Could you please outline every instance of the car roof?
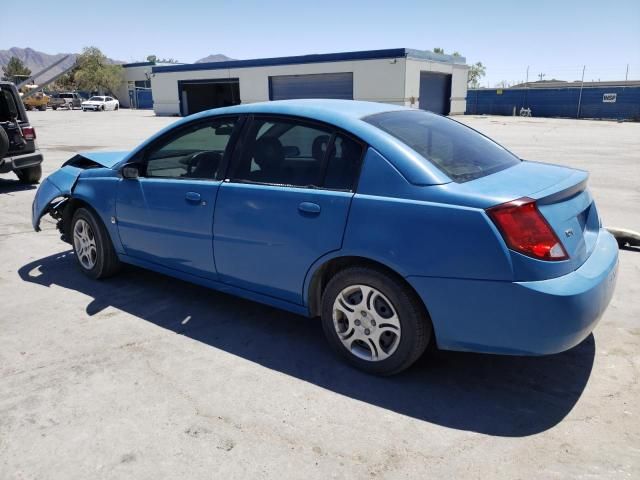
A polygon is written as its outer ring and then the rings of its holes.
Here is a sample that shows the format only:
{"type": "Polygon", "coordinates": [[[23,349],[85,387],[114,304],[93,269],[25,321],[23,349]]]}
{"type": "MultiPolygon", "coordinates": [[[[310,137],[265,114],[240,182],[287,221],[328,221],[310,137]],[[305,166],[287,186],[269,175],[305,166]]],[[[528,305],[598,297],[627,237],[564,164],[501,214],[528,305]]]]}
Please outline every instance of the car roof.
{"type": "Polygon", "coordinates": [[[403,109],[406,107],[375,102],[329,99],[296,99],[294,100],[282,100],[256,103],[252,103],[220,108],[203,112],[198,115],[216,114],[244,114],[251,113],[296,115],[321,120],[326,119],[327,123],[337,124],[342,120],[348,120],[359,119],[374,114],[403,109]]]}

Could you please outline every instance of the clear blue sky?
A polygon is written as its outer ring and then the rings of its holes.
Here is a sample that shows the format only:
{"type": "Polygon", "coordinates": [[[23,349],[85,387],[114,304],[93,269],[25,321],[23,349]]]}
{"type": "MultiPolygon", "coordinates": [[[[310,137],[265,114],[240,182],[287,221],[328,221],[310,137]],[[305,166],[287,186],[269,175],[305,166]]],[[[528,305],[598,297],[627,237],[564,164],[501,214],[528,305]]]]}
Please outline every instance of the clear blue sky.
{"type": "Polygon", "coordinates": [[[640,79],[640,0],[578,1],[571,0],[501,1],[415,1],[398,0],[376,1],[321,0],[312,2],[275,0],[265,1],[196,0],[143,2],[114,0],[100,3],[104,8],[95,9],[92,2],[69,0],[58,4],[36,0],[25,3],[25,14],[19,22],[14,15],[0,17],[0,49],[28,46],[48,53],[79,52],[84,46],[95,45],[112,58],[129,62],[143,60],[150,53],[190,63],[211,53],[222,53],[238,59],[401,47],[422,49],[443,48],[449,53],[458,50],[471,63],[481,61],[487,66],[487,76],[482,83],[524,80],[528,64],[532,80],[541,72],[548,78],[578,79],[585,63],[587,79],[624,79],[626,65],[630,63],[630,78],[640,79]]]}

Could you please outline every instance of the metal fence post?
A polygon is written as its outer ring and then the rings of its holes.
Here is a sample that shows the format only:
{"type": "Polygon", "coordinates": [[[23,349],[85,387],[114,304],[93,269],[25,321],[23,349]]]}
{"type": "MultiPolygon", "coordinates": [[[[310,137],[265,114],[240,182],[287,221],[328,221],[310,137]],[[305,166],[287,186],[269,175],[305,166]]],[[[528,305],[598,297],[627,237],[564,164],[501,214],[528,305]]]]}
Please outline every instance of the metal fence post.
{"type": "Polygon", "coordinates": [[[577,110],[577,114],[576,118],[579,119],[580,117],[581,101],[583,88],[584,82],[585,65],[583,65],[582,77],[580,90],[577,110]]]}

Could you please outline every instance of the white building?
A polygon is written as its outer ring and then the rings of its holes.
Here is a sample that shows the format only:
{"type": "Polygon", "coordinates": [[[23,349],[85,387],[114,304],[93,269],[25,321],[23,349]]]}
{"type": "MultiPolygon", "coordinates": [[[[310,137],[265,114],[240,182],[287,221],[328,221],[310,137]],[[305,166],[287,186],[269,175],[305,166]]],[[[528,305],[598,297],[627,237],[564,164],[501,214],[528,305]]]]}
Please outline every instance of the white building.
{"type": "Polygon", "coordinates": [[[186,115],[213,108],[244,103],[296,98],[337,98],[383,102],[421,108],[443,114],[464,114],[466,106],[467,78],[468,69],[464,57],[436,54],[432,52],[401,48],[395,49],[323,54],[288,57],[151,67],[151,85],[153,96],[153,107],[157,115],[186,115]]]}

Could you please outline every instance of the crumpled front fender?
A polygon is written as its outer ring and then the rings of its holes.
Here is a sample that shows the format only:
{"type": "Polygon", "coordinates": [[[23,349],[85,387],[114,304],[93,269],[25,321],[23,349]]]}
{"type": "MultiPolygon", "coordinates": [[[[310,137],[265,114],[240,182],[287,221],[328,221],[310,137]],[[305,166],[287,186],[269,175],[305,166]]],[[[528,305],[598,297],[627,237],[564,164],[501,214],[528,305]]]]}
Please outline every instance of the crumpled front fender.
{"type": "Polygon", "coordinates": [[[36,193],[32,206],[32,225],[35,231],[40,231],[40,219],[48,212],[52,202],[57,199],[61,199],[70,196],[72,192],[78,177],[83,171],[83,169],[69,165],[61,168],[42,181],[36,193]]]}

